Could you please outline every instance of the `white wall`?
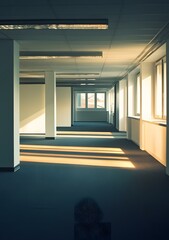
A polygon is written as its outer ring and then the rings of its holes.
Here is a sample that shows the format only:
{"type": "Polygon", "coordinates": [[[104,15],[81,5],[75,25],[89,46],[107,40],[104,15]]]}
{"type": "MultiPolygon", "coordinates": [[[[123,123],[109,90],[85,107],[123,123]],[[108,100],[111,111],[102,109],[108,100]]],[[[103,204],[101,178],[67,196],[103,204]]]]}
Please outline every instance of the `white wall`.
{"type": "Polygon", "coordinates": [[[116,123],[116,128],[120,131],[126,131],[127,129],[127,80],[125,79],[123,79],[116,84],[115,89],[115,100],[116,108],[115,106],[116,123]]]}
{"type": "Polygon", "coordinates": [[[127,116],[128,114],[127,127],[127,132],[128,138],[134,142],[139,146],[140,146],[140,116],[137,116],[136,113],[136,105],[137,101],[136,96],[137,92],[137,75],[140,71],[140,66],[137,67],[128,74],[128,85],[127,83],[128,91],[127,90],[128,98],[128,111],[127,116]]]}
{"type": "Polygon", "coordinates": [[[116,103],[115,112],[115,126],[119,131],[119,82],[118,82],[115,87],[115,105],[116,103]]]}
{"type": "Polygon", "coordinates": [[[71,88],[69,87],[57,87],[56,90],[56,103],[57,109],[56,118],[57,126],[60,127],[70,127],[71,125],[71,88]]]}
{"type": "Polygon", "coordinates": [[[18,166],[20,162],[19,151],[19,47],[18,43],[9,39],[1,40],[0,49],[0,74],[1,80],[0,95],[1,109],[0,124],[1,128],[0,135],[0,168],[11,168],[11,170],[18,166]]]}
{"type": "MultiPolygon", "coordinates": [[[[140,120],[135,118],[128,118],[128,138],[130,139],[139,145],[141,149],[146,151],[156,159],[162,164],[166,167],[166,149],[167,151],[166,142],[167,128],[165,124],[165,120],[161,125],[161,121],[157,119],[154,119],[153,113],[154,105],[154,82],[155,78],[154,73],[154,66],[155,62],[164,56],[166,52],[166,46],[164,45],[150,56],[145,62],[141,63],[140,71],[141,81],[141,100],[140,102],[141,106],[140,120]]],[[[132,73],[128,75],[131,80],[128,80],[128,87],[130,87],[130,83],[132,83],[133,79],[132,73]]],[[[129,116],[132,115],[134,103],[132,107],[131,105],[129,111],[129,116]]],[[[130,105],[133,101],[132,96],[128,95],[128,99],[130,100],[130,105]]],[[[128,94],[133,93],[132,89],[128,90],[128,94]]]]}
{"type": "Polygon", "coordinates": [[[126,131],[127,121],[127,87],[126,83],[127,83],[126,79],[119,81],[119,131],[126,131]]]}
{"type": "MultiPolygon", "coordinates": [[[[43,84],[24,84],[20,85],[20,133],[45,133],[45,85],[43,84]]],[[[68,127],[71,126],[71,88],[69,87],[60,87],[56,89],[56,96],[57,94],[56,101],[57,110],[56,112],[57,122],[57,126],[64,126],[68,127]]]]}
{"type": "Polygon", "coordinates": [[[108,118],[109,122],[109,123],[114,124],[114,114],[115,108],[114,110],[115,105],[114,107],[115,103],[115,89],[113,86],[113,88],[109,90],[108,95],[109,96],[108,99],[109,99],[108,103],[109,107],[108,105],[109,115],[109,120],[108,118]]]}
{"type": "MultiPolygon", "coordinates": [[[[168,39],[166,46],[166,55],[167,71],[167,116],[169,116],[169,83],[168,85],[169,81],[169,41],[168,39]]],[[[167,157],[166,164],[166,172],[169,176],[169,117],[167,117],[167,144],[166,142],[167,148],[166,146],[167,150],[167,154],[165,155],[167,155],[166,159],[167,157]]]]}
{"type": "Polygon", "coordinates": [[[128,116],[130,116],[130,117],[135,115],[134,107],[135,103],[134,105],[135,100],[134,98],[135,82],[136,77],[135,73],[132,72],[128,74],[128,116]]]}
{"type": "Polygon", "coordinates": [[[141,99],[140,103],[141,105],[140,110],[141,108],[140,121],[140,148],[145,151],[146,147],[145,142],[146,144],[145,138],[143,124],[143,120],[150,121],[151,123],[153,116],[153,106],[154,108],[153,101],[153,92],[154,74],[154,62],[143,62],[141,65],[141,70],[140,74],[141,78],[141,99]]]}
{"type": "Polygon", "coordinates": [[[166,152],[163,151],[166,149],[166,138],[164,132],[164,128],[159,125],[154,125],[154,121],[158,122],[157,118],[155,121],[153,114],[154,104],[154,83],[155,79],[154,72],[154,65],[157,60],[164,56],[165,51],[165,45],[164,45],[153,54],[146,61],[141,64],[141,107],[140,128],[140,148],[147,151],[159,161],[163,164],[165,164],[166,158],[163,157],[166,156],[166,152]],[[145,125],[145,121],[150,123],[149,124],[148,123],[149,128],[147,128],[146,127],[147,133],[145,131],[145,127],[147,124],[145,125]],[[163,144],[162,146],[159,142],[159,138],[162,143],[163,144]],[[154,146],[157,146],[158,144],[158,148],[154,148],[154,146]],[[158,149],[158,154],[156,153],[156,149],[158,149]],[[149,141],[146,140],[149,139],[149,141]]]}
{"type": "Polygon", "coordinates": [[[128,138],[138,145],[139,147],[140,143],[140,119],[139,119],[128,117],[128,138]]]}
{"type": "Polygon", "coordinates": [[[81,110],[77,110],[79,111],[76,111],[75,117],[75,121],[91,121],[89,122],[95,121],[93,122],[98,121],[98,122],[102,121],[106,121],[107,123],[108,119],[108,113],[109,115],[108,111],[104,110],[97,110],[99,111],[93,110],[85,110],[87,111],[81,110]]]}
{"type": "Polygon", "coordinates": [[[144,139],[144,150],[146,151],[159,161],[161,163],[165,166],[166,166],[166,126],[161,126],[157,124],[149,122],[143,121],[143,132],[142,132],[144,139]]]}
{"type": "Polygon", "coordinates": [[[142,119],[147,120],[151,120],[153,117],[153,106],[154,108],[153,101],[153,95],[154,85],[153,87],[154,79],[154,62],[145,62],[141,64],[141,101],[141,113],[142,119]]]}
{"type": "Polygon", "coordinates": [[[45,85],[41,84],[22,84],[24,85],[20,85],[20,133],[45,133],[45,85]]]}
{"type": "Polygon", "coordinates": [[[128,116],[132,117],[136,115],[136,90],[137,84],[136,86],[137,75],[140,71],[140,67],[138,65],[138,67],[133,70],[133,71],[128,74],[128,116]]]}

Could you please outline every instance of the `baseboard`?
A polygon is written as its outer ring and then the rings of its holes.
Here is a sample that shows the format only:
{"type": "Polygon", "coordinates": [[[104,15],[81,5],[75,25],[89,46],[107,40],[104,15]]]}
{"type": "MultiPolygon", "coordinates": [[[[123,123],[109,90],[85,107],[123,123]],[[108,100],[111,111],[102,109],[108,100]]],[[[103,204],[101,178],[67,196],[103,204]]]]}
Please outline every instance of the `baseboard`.
{"type": "Polygon", "coordinates": [[[0,172],[15,172],[19,170],[20,168],[20,164],[14,167],[0,167],[0,172]]]}
{"type": "Polygon", "coordinates": [[[45,137],[45,139],[51,140],[55,140],[57,138],[55,137],[45,137]]]}

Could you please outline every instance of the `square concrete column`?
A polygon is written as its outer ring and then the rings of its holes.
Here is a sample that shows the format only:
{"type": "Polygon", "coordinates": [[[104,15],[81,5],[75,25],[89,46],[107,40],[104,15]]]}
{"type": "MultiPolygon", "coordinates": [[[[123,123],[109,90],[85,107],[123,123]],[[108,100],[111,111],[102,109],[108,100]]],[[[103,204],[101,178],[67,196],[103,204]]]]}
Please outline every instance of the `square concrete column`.
{"type": "Polygon", "coordinates": [[[51,139],[55,139],[56,135],[56,82],[55,73],[53,72],[46,72],[45,75],[45,122],[46,134],[46,138],[51,139]]]}
{"type": "Polygon", "coordinates": [[[167,95],[166,93],[167,98],[166,103],[167,101],[167,130],[166,137],[167,135],[166,139],[167,141],[166,152],[166,172],[168,176],[169,174],[169,39],[166,44],[166,56],[167,72],[167,95]]]}
{"type": "Polygon", "coordinates": [[[11,40],[0,40],[0,170],[11,171],[18,170],[20,162],[19,157],[19,45],[15,41],[11,40]]]}
{"type": "Polygon", "coordinates": [[[154,67],[154,63],[152,62],[143,62],[142,64],[141,62],[140,83],[140,91],[141,89],[140,96],[140,148],[141,150],[145,150],[145,125],[144,123],[146,120],[150,122],[153,117],[153,90],[152,92],[153,87],[153,83],[154,67]]]}

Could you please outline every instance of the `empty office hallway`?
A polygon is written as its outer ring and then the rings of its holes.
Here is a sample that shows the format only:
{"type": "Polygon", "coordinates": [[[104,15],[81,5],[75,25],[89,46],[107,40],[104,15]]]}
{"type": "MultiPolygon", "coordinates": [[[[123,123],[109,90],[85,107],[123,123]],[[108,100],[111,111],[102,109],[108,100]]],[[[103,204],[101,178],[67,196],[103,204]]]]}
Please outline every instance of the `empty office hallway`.
{"type": "Polygon", "coordinates": [[[49,240],[53,240],[57,239],[62,240],[87,239],[81,237],[89,236],[87,240],[94,239],[130,240],[155,239],[165,239],[167,232],[168,225],[169,199],[169,179],[165,173],[165,168],[152,157],[145,152],[139,150],[138,146],[124,138],[105,136],[70,136],[60,135],[54,140],[48,140],[41,136],[22,136],[20,140],[21,156],[21,169],[14,173],[9,173],[5,172],[0,174],[0,193],[1,203],[0,208],[1,216],[0,220],[1,240],[13,239],[22,240],[34,239],[49,240]],[[97,236],[97,238],[92,238],[92,236],[97,236]]]}

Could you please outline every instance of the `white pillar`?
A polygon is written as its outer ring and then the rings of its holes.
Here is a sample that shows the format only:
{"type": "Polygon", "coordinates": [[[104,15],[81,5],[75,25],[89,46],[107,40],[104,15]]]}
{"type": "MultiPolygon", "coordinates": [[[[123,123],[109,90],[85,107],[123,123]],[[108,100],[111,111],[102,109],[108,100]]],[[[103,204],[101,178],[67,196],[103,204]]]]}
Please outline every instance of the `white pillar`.
{"type": "Polygon", "coordinates": [[[126,131],[127,129],[127,81],[128,80],[124,79],[120,81],[119,82],[119,131],[126,131]]]}
{"type": "Polygon", "coordinates": [[[167,135],[166,133],[167,139],[166,154],[166,172],[169,176],[169,41],[168,39],[166,46],[166,56],[167,72],[167,95],[166,93],[167,99],[167,135]]]}
{"type": "Polygon", "coordinates": [[[130,101],[131,101],[132,96],[131,96],[132,94],[130,92],[130,74],[128,74],[126,78],[127,82],[126,84],[127,86],[127,102],[126,100],[127,106],[127,138],[130,139],[131,139],[131,123],[130,114],[131,114],[130,110],[132,105],[130,101]]]}
{"type": "Polygon", "coordinates": [[[46,72],[45,75],[45,120],[46,134],[46,138],[53,139],[55,139],[56,135],[56,82],[55,73],[53,72],[46,72]]]}
{"type": "Polygon", "coordinates": [[[153,81],[154,67],[154,63],[152,62],[145,62],[141,63],[140,82],[141,83],[140,86],[141,93],[140,94],[140,128],[140,148],[141,150],[145,150],[145,138],[144,134],[145,132],[144,125],[144,121],[149,121],[152,119],[153,115],[153,91],[152,93],[153,85],[153,81]]]}
{"type": "Polygon", "coordinates": [[[19,45],[13,40],[0,40],[0,170],[14,171],[18,169],[20,164],[19,155],[19,45]]]}

